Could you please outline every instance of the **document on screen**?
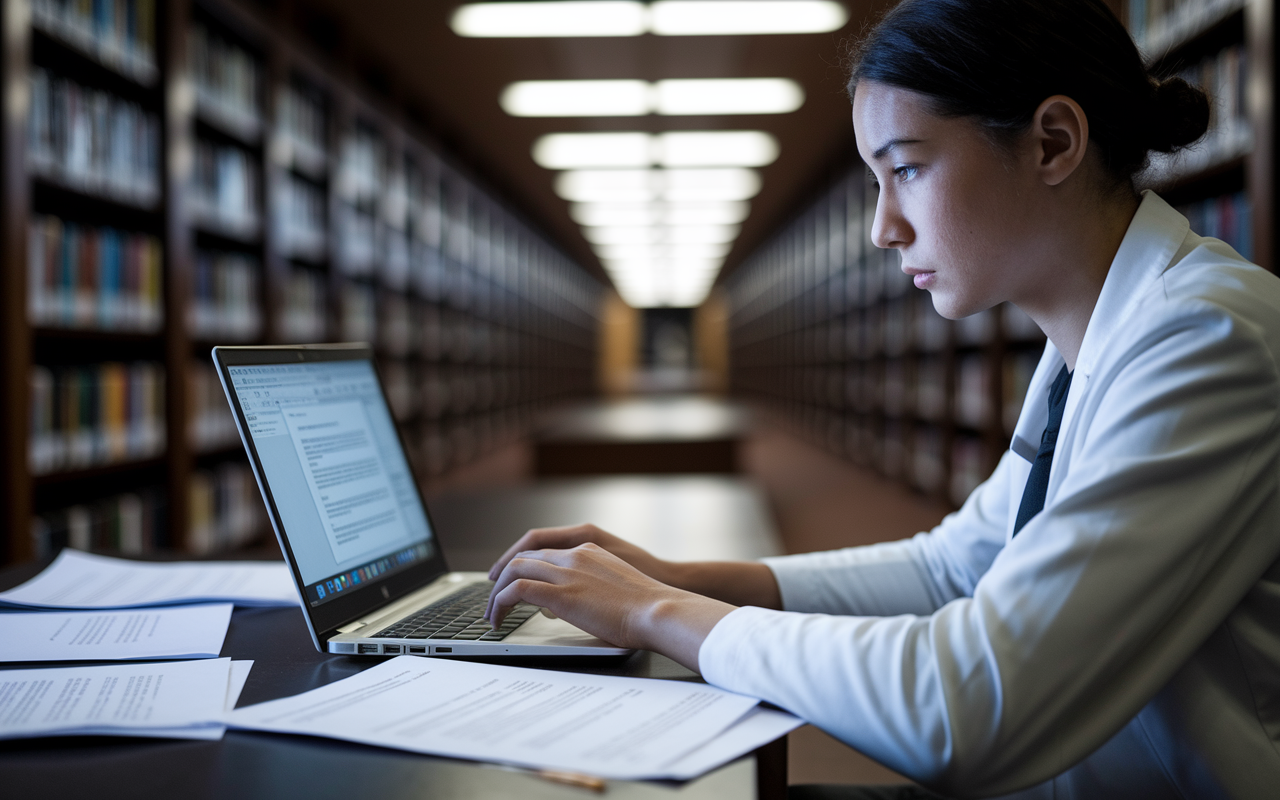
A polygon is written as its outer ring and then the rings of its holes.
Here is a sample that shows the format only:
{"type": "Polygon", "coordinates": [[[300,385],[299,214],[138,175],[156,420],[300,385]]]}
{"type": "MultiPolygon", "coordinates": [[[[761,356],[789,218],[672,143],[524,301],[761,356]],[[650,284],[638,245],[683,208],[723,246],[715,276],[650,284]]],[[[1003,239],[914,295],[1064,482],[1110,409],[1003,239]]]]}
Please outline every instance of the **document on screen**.
{"type": "Polygon", "coordinates": [[[64,549],[50,566],[26,583],[0,594],[0,606],[75,609],[127,608],[191,603],[228,602],[243,606],[291,606],[299,603],[297,591],[287,567],[283,562],[182,562],[160,563],[132,561],[64,549]]]}
{"type": "Polygon", "coordinates": [[[380,456],[364,405],[360,400],[284,409],[285,420],[322,522],[335,562],[346,563],[367,553],[388,551],[403,539],[405,528],[389,476],[380,456]]]}
{"type": "Polygon", "coordinates": [[[757,700],[697,683],[580,674],[401,656],[345,679],[300,695],[239,709],[227,716],[228,727],[320,736],[425,753],[538,768],[560,769],[619,779],[667,778],[674,764],[733,725],[757,705],[757,700]]]}
{"type": "Polygon", "coordinates": [[[233,607],[230,603],[165,608],[83,611],[49,611],[0,614],[0,662],[93,660],[97,661],[217,657],[225,639],[233,607]]]}

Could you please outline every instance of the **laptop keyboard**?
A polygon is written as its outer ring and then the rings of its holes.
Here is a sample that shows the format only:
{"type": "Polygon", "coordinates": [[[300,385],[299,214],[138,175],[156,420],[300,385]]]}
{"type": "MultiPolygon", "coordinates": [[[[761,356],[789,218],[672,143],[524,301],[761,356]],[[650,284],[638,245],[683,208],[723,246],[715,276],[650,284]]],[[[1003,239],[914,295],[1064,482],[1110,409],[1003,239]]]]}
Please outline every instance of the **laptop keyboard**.
{"type": "Polygon", "coordinates": [[[437,639],[500,641],[540,610],[535,606],[520,602],[508,613],[500,627],[495,631],[482,616],[486,608],[492,584],[478,583],[460,590],[375,634],[369,638],[437,639]]]}

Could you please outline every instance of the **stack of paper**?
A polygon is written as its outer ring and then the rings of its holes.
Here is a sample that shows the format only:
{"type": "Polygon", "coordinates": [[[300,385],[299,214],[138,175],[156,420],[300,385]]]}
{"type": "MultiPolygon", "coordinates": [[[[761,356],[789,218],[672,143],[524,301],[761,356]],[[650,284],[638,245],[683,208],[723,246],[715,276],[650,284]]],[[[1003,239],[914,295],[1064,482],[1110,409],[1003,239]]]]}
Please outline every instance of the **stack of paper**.
{"type": "Polygon", "coordinates": [[[533,768],[564,770],[617,779],[690,778],[775,739],[803,723],[790,715],[756,710],[757,701],[703,684],[569,673],[401,656],[359,674],[300,695],[236,710],[226,717],[231,727],[328,737],[424,753],[504,763],[533,768]]]}
{"type": "Polygon", "coordinates": [[[227,602],[242,606],[292,606],[300,602],[290,574],[285,563],[241,562],[192,562],[158,563],[131,561],[64,549],[51,565],[34,578],[13,589],[0,593],[0,606],[71,609],[127,608],[194,603],[227,602]]]}
{"type": "Polygon", "coordinates": [[[222,659],[197,661],[0,671],[0,739],[68,735],[111,735],[203,739],[220,739],[226,729],[221,720],[235,705],[253,662],[222,659]]]}
{"type": "Polygon", "coordinates": [[[179,658],[216,658],[221,650],[228,629],[233,605],[221,604],[115,611],[50,611],[30,613],[0,613],[0,662],[42,661],[174,659],[179,658]]]}

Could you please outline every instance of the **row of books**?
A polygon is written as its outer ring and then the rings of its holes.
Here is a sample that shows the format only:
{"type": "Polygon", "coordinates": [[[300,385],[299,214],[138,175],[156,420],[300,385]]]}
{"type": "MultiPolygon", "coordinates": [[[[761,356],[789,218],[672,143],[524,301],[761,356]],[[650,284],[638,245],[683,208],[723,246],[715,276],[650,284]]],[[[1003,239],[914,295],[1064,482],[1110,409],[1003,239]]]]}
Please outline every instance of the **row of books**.
{"type": "Polygon", "coordinates": [[[261,69],[257,60],[244,48],[201,22],[196,22],[191,26],[189,52],[190,64],[196,90],[197,105],[201,112],[212,117],[220,124],[246,139],[257,138],[261,129],[261,69]]]}
{"type": "Polygon", "coordinates": [[[1187,218],[1193,231],[1201,235],[1223,240],[1246,259],[1252,259],[1253,247],[1252,237],[1253,225],[1252,205],[1245,191],[1209,198],[1177,208],[1187,218]]]}
{"type": "Polygon", "coordinates": [[[312,262],[324,260],[327,250],[326,220],[328,213],[324,195],[318,187],[306,180],[287,173],[277,185],[271,209],[273,230],[280,252],[287,257],[312,262]]]}
{"type": "Polygon", "coordinates": [[[314,179],[323,178],[327,171],[327,146],[328,134],[323,101],[312,91],[296,82],[288,82],[279,92],[276,113],[276,133],[273,145],[273,155],[281,165],[294,169],[314,179]]]}
{"type": "Polygon", "coordinates": [[[253,156],[242,148],[201,138],[197,140],[195,171],[193,186],[193,212],[198,224],[234,238],[248,240],[259,236],[261,223],[260,200],[260,169],[253,156]]]}
{"type": "Polygon", "coordinates": [[[31,413],[30,466],[33,474],[45,474],[65,469],[87,467],[149,458],[161,454],[165,446],[164,371],[160,364],[149,362],[124,363],[108,362],[82,367],[33,367],[31,375],[31,413]]]}
{"type": "Polygon", "coordinates": [[[327,338],[328,298],[325,276],[313,270],[302,267],[293,267],[289,273],[284,293],[277,333],[285,342],[309,342],[322,341],[327,338]]]}
{"type": "Polygon", "coordinates": [[[239,434],[221,383],[213,366],[205,358],[191,362],[188,372],[188,395],[189,401],[188,424],[188,438],[196,453],[206,452],[228,448],[239,443],[239,434]]]}
{"type": "Polygon", "coordinates": [[[1206,30],[1220,20],[1242,9],[1248,0],[1127,0],[1127,24],[1135,41],[1143,52],[1153,56],[1159,55],[1200,32],[1206,30]]]}
{"type": "Polygon", "coordinates": [[[29,227],[28,250],[28,315],[32,324],[57,327],[148,332],[159,330],[163,317],[161,245],[156,237],[105,227],[83,226],[53,216],[33,215],[29,227]]]}
{"type": "Polygon", "coordinates": [[[260,336],[262,324],[261,313],[260,262],[254,257],[237,251],[197,250],[192,285],[192,301],[188,307],[189,329],[194,337],[207,340],[247,341],[260,336]]]}
{"type": "Polygon", "coordinates": [[[31,9],[33,26],[73,45],[96,58],[99,62],[143,83],[154,83],[158,75],[155,56],[155,0],[32,0],[31,9]]]}
{"type": "Polygon", "coordinates": [[[190,478],[188,504],[190,521],[188,528],[188,549],[197,554],[208,554],[235,549],[251,542],[267,531],[266,511],[256,482],[248,465],[242,462],[225,462],[211,469],[195,470],[190,478]]]}
{"type": "Polygon", "coordinates": [[[166,522],[167,506],[162,488],[150,487],[144,489],[41,513],[33,518],[31,531],[36,559],[50,559],[65,547],[86,551],[111,551],[126,555],[141,555],[164,547],[166,543],[166,522]]]}
{"type": "Polygon", "coordinates": [[[1153,156],[1150,167],[1141,178],[1142,183],[1161,185],[1245,155],[1253,149],[1253,130],[1248,108],[1247,87],[1247,51],[1243,44],[1234,44],[1182,70],[1179,75],[1190,83],[1203,89],[1209,95],[1211,112],[1208,131],[1195,146],[1174,154],[1153,156]]]}
{"type": "Polygon", "coordinates": [[[104,196],[149,208],[159,200],[159,127],[157,117],[135,103],[98,90],[85,87],[36,66],[31,73],[31,94],[28,118],[28,163],[34,174],[77,190],[104,196]]]}

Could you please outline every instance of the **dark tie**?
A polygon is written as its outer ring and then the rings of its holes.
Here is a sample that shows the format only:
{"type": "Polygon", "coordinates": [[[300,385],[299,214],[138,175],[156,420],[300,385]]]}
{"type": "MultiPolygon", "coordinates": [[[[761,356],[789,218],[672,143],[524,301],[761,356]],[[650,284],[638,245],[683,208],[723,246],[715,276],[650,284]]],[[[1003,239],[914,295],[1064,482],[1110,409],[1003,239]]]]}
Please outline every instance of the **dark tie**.
{"type": "Polygon", "coordinates": [[[1048,400],[1049,412],[1045,430],[1027,481],[1018,511],[1013,532],[1015,536],[1027,523],[1043,509],[1046,498],[1050,472],[1057,438],[1063,415],[1072,375],[1064,364],[1051,387],[1048,400]]]}

